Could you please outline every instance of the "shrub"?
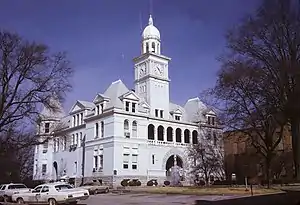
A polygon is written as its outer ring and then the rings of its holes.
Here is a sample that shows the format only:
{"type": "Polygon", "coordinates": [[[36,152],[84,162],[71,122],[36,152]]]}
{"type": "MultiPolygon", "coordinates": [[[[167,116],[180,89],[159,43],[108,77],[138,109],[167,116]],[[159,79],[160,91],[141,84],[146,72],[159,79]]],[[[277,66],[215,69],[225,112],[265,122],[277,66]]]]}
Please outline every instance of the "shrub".
{"type": "Polygon", "coordinates": [[[135,183],[135,181],[129,181],[128,184],[130,186],[136,186],[135,183]]]}
{"type": "Polygon", "coordinates": [[[165,182],[164,180],[164,185],[167,186],[171,185],[170,184],[170,181],[166,180],[165,182]]]}
{"type": "Polygon", "coordinates": [[[157,186],[158,184],[158,183],[156,179],[151,179],[151,180],[147,182],[147,186],[154,186],[152,185],[157,186]]]}
{"type": "Polygon", "coordinates": [[[121,186],[123,186],[124,187],[129,185],[129,180],[131,179],[123,179],[121,182],[121,186]]]}
{"type": "Polygon", "coordinates": [[[136,183],[136,186],[141,186],[141,181],[138,180],[136,183]]]}

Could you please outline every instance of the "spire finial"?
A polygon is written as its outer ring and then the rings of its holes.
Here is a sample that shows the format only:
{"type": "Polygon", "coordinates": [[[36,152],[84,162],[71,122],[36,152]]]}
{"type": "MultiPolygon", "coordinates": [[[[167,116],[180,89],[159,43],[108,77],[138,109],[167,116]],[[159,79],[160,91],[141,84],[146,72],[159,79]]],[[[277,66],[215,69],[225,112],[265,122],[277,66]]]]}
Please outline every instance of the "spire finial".
{"type": "Polygon", "coordinates": [[[148,25],[153,25],[153,21],[152,16],[150,13],[149,21],[148,25]]]}

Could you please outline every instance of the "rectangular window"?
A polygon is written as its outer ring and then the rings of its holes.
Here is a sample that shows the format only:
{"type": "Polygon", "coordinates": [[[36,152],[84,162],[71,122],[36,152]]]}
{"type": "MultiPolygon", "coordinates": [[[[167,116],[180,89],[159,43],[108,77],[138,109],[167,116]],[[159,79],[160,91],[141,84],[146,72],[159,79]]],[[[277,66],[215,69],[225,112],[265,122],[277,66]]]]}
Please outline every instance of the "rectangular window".
{"type": "Polygon", "coordinates": [[[98,104],[96,107],[96,115],[99,115],[100,113],[100,109],[98,104]]]}
{"type": "Polygon", "coordinates": [[[79,143],[78,144],[79,140],[79,137],[77,132],[76,135],[76,139],[75,144],[78,145],[79,143]]]}
{"type": "Polygon", "coordinates": [[[155,164],[155,155],[153,153],[152,158],[152,164],[155,164]]]}
{"type": "Polygon", "coordinates": [[[103,139],[104,135],[104,121],[101,121],[101,136],[103,139]]]}
{"type": "Polygon", "coordinates": [[[49,133],[50,131],[50,123],[45,123],[45,133],[49,133]]]}
{"type": "Polygon", "coordinates": [[[208,125],[212,124],[211,123],[211,118],[212,117],[208,116],[208,125]]]}
{"type": "Polygon", "coordinates": [[[47,153],[48,149],[48,141],[46,141],[43,145],[43,153],[47,153]]]}
{"type": "Polygon", "coordinates": [[[67,137],[65,135],[63,138],[63,143],[62,147],[63,145],[63,150],[66,150],[67,144],[67,137]]]}
{"type": "Polygon", "coordinates": [[[163,118],[163,110],[160,110],[160,117],[163,118]]]}
{"type": "Polygon", "coordinates": [[[211,118],[212,124],[213,125],[215,125],[215,117],[213,117],[211,118]]]}
{"type": "Polygon", "coordinates": [[[136,111],[136,103],[132,103],[132,112],[135,113],[136,111]]]}
{"type": "Polygon", "coordinates": [[[75,124],[76,120],[74,115],[73,118],[73,127],[77,126],[75,124]]]}
{"type": "Polygon", "coordinates": [[[80,148],[82,145],[82,140],[83,140],[82,136],[82,132],[80,132],[80,135],[78,145],[80,148]]]}
{"type": "Polygon", "coordinates": [[[130,110],[130,103],[129,102],[125,102],[125,110],[128,111],[130,110]]]}
{"type": "Polygon", "coordinates": [[[175,120],[180,121],[180,116],[175,116],[175,120]]]}
{"type": "Polygon", "coordinates": [[[57,141],[55,137],[53,140],[53,151],[56,152],[57,150],[57,141]]]}
{"type": "Polygon", "coordinates": [[[158,109],[155,109],[155,117],[158,117],[158,109]]]}
{"type": "Polygon", "coordinates": [[[99,168],[102,169],[103,169],[103,155],[99,155],[99,162],[100,160],[99,165],[100,165],[99,168]]]}
{"type": "Polygon", "coordinates": [[[101,113],[103,113],[104,108],[104,104],[102,104],[100,105],[101,109],[101,113]]]}
{"type": "Polygon", "coordinates": [[[132,169],[137,169],[138,157],[138,155],[136,154],[132,154],[132,169]]]}
{"type": "Polygon", "coordinates": [[[123,154],[123,167],[124,169],[128,169],[129,165],[129,156],[131,155],[127,154],[123,154]]]}
{"type": "Polygon", "coordinates": [[[46,174],[47,170],[47,164],[42,164],[42,173],[43,175],[46,174]]]}
{"type": "Polygon", "coordinates": [[[98,156],[94,156],[94,167],[93,168],[97,169],[98,167],[98,156]]]}
{"type": "Polygon", "coordinates": [[[80,117],[81,122],[79,123],[83,124],[83,112],[82,114],[81,112],[80,117]]]}
{"type": "Polygon", "coordinates": [[[79,114],[76,115],[77,121],[77,126],[80,125],[79,122],[79,114]]]}
{"type": "Polygon", "coordinates": [[[95,137],[96,139],[99,135],[99,124],[97,123],[95,123],[95,137]]]}

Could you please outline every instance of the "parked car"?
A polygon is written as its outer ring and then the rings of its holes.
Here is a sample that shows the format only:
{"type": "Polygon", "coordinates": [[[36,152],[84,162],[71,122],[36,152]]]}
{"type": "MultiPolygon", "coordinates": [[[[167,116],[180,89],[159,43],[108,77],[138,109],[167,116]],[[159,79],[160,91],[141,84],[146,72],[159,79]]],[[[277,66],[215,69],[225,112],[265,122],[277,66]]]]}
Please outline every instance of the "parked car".
{"type": "Polygon", "coordinates": [[[101,183],[95,182],[86,182],[88,183],[84,183],[81,187],[82,188],[88,190],[90,195],[94,194],[103,193],[108,193],[109,191],[109,187],[107,186],[99,184],[101,183]]]}
{"type": "Polygon", "coordinates": [[[65,183],[50,183],[46,184],[43,184],[36,187],[31,191],[26,193],[22,193],[14,194],[12,196],[12,201],[21,204],[27,203],[28,204],[47,204],[51,205],[66,204],[77,204],[77,202],[81,200],[85,200],[90,197],[89,196],[89,192],[87,190],[80,188],[74,188],[70,185],[65,183]]]}
{"type": "Polygon", "coordinates": [[[3,184],[1,185],[0,194],[1,201],[3,201],[7,202],[11,201],[11,198],[13,194],[27,192],[31,190],[23,184],[15,183],[11,183],[9,184],[3,184]]]}

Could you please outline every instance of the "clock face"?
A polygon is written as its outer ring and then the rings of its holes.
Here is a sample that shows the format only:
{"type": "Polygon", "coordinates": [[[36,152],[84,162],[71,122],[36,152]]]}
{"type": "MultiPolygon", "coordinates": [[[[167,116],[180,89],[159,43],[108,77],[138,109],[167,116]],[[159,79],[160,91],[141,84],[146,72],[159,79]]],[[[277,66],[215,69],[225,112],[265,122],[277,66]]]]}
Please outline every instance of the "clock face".
{"type": "Polygon", "coordinates": [[[142,64],[139,70],[139,77],[143,77],[146,73],[146,68],[144,64],[142,64]]]}
{"type": "Polygon", "coordinates": [[[157,64],[155,70],[157,75],[163,75],[163,67],[162,69],[161,65],[157,64]]]}

